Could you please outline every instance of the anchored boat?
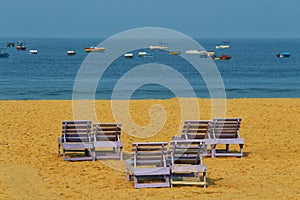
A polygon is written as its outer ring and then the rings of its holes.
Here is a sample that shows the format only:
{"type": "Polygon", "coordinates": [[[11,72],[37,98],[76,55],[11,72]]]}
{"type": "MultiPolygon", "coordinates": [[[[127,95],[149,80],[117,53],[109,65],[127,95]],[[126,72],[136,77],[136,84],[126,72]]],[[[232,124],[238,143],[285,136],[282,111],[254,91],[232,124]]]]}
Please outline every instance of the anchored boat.
{"type": "Polygon", "coordinates": [[[226,49],[231,47],[229,42],[223,42],[223,43],[215,46],[216,49],[226,49]]]}
{"type": "Polygon", "coordinates": [[[9,47],[14,47],[15,43],[14,45],[14,42],[7,42],[6,46],[9,47]]]}
{"type": "Polygon", "coordinates": [[[125,53],[124,56],[126,58],[133,58],[133,53],[125,53]]]}
{"type": "Polygon", "coordinates": [[[67,53],[67,55],[75,55],[76,53],[76,52],[72,50],[68,50],[67,53]]]}
{"type": "Polygon", "coordinates": [[[24,50],[22,51],[26,50],[26,47],[25,42],[22,41],[18,41],[17,48],[16,46],[17,50],[24,50]]]}
{"type": "Polygon", "coordinates": [[[89,47],[84,49],[86,50],[84,51],[89,52],[103,52],[107,49],[103,47],[89,47]]]}
{"type": "Polygon", "coordinates": [[[288,52],[282,52],[276,55],[278,56],[276,57],[281,58],[286,58],[290,57],[290,53],[288,52]]]}
{"type": "Polygon", "coordinates": [[[29,50],[29,53],[32,54],[37,54],[39,52],[36,50],[29,50]]]}

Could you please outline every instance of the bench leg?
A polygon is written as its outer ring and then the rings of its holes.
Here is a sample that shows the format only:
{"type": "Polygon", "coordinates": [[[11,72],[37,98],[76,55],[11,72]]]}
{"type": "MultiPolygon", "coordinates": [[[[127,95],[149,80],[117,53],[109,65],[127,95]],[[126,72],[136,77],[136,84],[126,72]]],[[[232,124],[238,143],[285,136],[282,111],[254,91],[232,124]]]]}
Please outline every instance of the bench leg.
{"type": "Polygon", "coordinates": [[[122,148],[121,146],[119,151],[120,155],[120,159],[122,162],[123,158],[123,155],[122,148]]]}
{"type": "Polygon", "coordinates": [[[216,158],[216,145],[214,144],[215,145],[211,145],[211,156],[212,158],[216,158]]]}
{"type": "Polygon", "coordinates": [[[226,151],[228,154],[229,150],[229,144],[226,144],[226,151]]]}
{"type": "Polygon", "coordinates": [[[243,144],[239,144],[240,148],[241,159],[243,156],[243,144]]]}
{"type": "Polygon", "coordinates": [[[203,172],[203,180],[205,184],[204,183],[204,188],[206,188],[206,172],[203,172]]]}

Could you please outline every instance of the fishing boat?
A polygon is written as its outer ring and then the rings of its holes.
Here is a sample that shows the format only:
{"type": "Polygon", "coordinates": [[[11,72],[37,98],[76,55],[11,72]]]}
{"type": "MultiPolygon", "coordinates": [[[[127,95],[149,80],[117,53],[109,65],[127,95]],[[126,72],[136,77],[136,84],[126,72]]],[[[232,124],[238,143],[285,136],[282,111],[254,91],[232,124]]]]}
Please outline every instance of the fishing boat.
{"type": "Polygon", "coordinates": [[[133,58],[133,53],[125,53],[124,56],[126,58],[133,58]]]}
{"type": "Polygon", "coordinates": [[[282,53],[278,53],[277,56],[279,58],[286,58],[290,57],[290,53],[288,52],[280,52],[282,53]]]}
{"type": "Polygon", "coordinates": [[[229,42],[223,42],[223,43],[215,46],[216,49],[226,49],[231,47],[229,42]]]}
{"type": "Polygon", "coordinates": [[[4,49],[0,49],[0,58],[8,58],[9,56],[9,55],[4,49]]]}
{"type": "Polygon", "coordinates": [[[180,55],[182,53],[178,51],[170,51],[169,54],[172,55],[180,55]]]}
{"type": "Polygon", "coordinates": [[[84,49],[86,50],[84,51],[89,52],[103,52],[107,49],[103,47],[88,47],[84,49]]]}
{"type": "Polygon", "coordinates": [[[22,51],[26,50],[26,47],[25,42],[21,41],[18,41],[17,48],[16,46],[17,50],[22,50],[22,51]]]}
{"type": "Polygon", "coordinates": [[[75,55],[76,53],[76,52],[72,50],[68,50],[66,53],[68,54],[66,55],[75,55]]]}
{"type": "Polygon", "coordinates": [[[9,47],[14,47],[15,43],[14,45],[14,42],[7,42],[6,46],[9,47]]]}
{"type": "Polygon", "coordinates": [[[29,53],[32,54],[37,54],[39,52],[36,50],[29,50],[29,53]]]}

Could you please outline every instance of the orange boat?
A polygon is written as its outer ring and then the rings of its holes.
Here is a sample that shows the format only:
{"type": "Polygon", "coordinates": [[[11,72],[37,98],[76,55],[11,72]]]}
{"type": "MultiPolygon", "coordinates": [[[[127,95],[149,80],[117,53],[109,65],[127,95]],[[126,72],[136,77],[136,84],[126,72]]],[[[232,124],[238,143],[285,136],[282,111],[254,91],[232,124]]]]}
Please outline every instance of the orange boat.
{"type": "Polygon", "coordinates": [[[106,50],[106,48],[102,47],[89,47],[84,49],[86,50],[84,51],[89,52],[93,52],[102,51],[102,52],[106,50]]]}

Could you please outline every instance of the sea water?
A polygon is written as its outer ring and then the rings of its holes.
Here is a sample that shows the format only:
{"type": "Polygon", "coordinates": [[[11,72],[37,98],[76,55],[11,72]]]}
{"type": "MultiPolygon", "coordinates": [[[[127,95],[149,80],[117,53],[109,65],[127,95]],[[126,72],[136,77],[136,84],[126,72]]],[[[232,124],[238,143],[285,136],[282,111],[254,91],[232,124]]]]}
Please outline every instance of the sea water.
{"type": "MultiPolygon", "coordinates": [[[[214,62],[221,76],[224,88],[209,88],[201,75],[185,60],[181,56],[171,55],[166,51],[157,50],[141,49],[134,51],[134,57],[129,59],[121,55],[110,64],[99,79],[94,95],[95,99],[111,99],[116,90],[115,86],[123,77],[127,73],[138,66],[151,63],[156,63],[171,67],[182,76],[192,87],[195,96],[202,98],[211,98],[210,89],[223,89],[227,98],[300,98],[300,39],[196,39],[205,49],[215,51],[218,55],[225,54],[232,56],[231,60],[215,60],[214,62]],[[223,41],[230,41],[231,49],[215,49],[215,46],[223,41]],[[276,54],[283,51],[291,52],[290,58],[277,58],[276,54]],[[140,50],[149,53],[145,58],[137,55],[140,50]]],[[[0,47],[5,49],[10,54],[9,58],[0,58],[0,100],[72,99],[74,84],[80,68],[89,54],[84,51],[84,47],[96,46],[105,39],[97,38],[0,38],[0,47]],[[27,47],[26,51],[18,51],[14,48],[5,48],[7,41],[25,40],[27,47]],[[70,57],[66,53],[67,49],[76,51],[76,55],[70,57]],[[32,55],[28,53],[30,49],[38,49],[38,54],[32,55]]],[[[119,91],[117,97],[121,99],[128,98],[128,92],[131,94],[130,99],[163,99],[175,97],[191,97],[189,91],[172,74],[156,69],[156,73],[172,83],[171,87],[151,81],[142,81],[149,75],[147,71],[141,71],[139,76],[132,77],[127,86],[140,81],[144,83],[133,91],[119,91]],[[173,91],[180,91],[179,94],[173,91]]],[[[184,54],[180,49],[175,49],[184,54]]],[[[211,59],[209,58],[201,58],[196,54],[201,59],[211,59]]]]}

